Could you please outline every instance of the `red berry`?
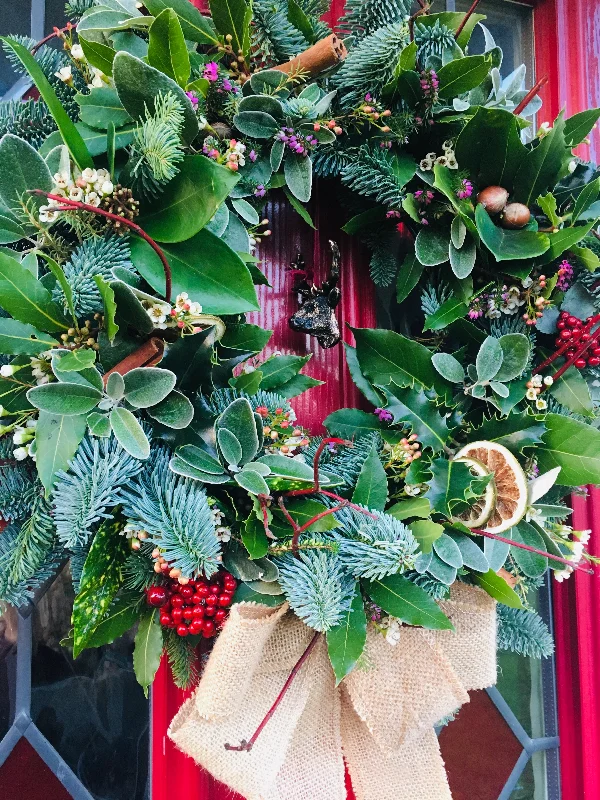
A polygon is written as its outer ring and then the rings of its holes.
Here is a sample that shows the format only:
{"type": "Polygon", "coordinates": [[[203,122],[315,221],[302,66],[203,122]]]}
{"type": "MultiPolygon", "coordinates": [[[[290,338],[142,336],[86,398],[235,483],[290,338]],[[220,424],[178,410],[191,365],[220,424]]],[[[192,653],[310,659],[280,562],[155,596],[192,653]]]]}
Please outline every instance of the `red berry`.
{"type": "Polygon", "coordinates": [[[571,333],[572,333],[572,337],[575,339],[581,339],[584,334],[583,334],[581,329],[579,328],[574,328],[571,333]]]}
{"type": "Polygon", "coordinates": [[[223,579],[226,580],[236,580],[232,574],[227,572],[223,572],[222,575],[223,579]]]}
{"type": "Polygon", "coordinates": [[[595,347],[591,349],[594,356],[600,356],[600,347],[595,347]]]}
{"type": "Polygon", "coordinates": [[[225,621],[226,620],[228,616],[228,612],[224,609],[220,608],[215,613],[214,618],[216,623],[220,623],[225,621]]]}
{"type": "Polygon", "coordinates": [[[184,637],[188,635],[188,628],[186,625],[182,624],[177,626],[177,634],[182,637],[184,637]]]}
{"type": "Polygon", "coordinates": [[[557,328],[560,330],[562,330],[566,328],[566,323],[564,320],[560,320],[557,324],[557,328]]]}
{"type": "Polygon", "coordinates": [[[566,341],[570,339],[572,335],[571,331],[566,329],[561,331],[560,335],[559,335],[561,339],[566,341]]]}
{"type": "Polygon", "coordinates": [[[179,594],[186,600],[190,600],[194,594],[194,589],[188,585],[185,585],[181,587],[179,594]]]}
{"type": "Polygon", "coordinates": [[[202,602],[203,599],[201,595],[200,596],[197,592],[195,593],[194,593],[191,599],[194,604],[196,605],[202,602]]]}
{"type": "Polygon", "coordinates": [[[234,591],[237,587],[237,582],[234,578],[226,577],[223,582],[223,586],[224,590],[229,591],[234,591]]]}
{"type": "Polygon", "coordinates": [[[209,588],[209,590],[210,594],[215,595],[216,595],[220,594],[221,590],[221,588],[219,584],[211,584],[209,588]]]}
{"type": "Polygon", "coordinates": [[[184,608],[182,614],[183,612],[183,619],[188,621],[192,619],[193,615],[193,611],[192,607],[187,606],[189,607],[184,608]]]}
{"type": "Polygon", "coordinates": [[[579,369],[582,369],[586,367],[587,363],[586,359],[584,358],[579,358],[574,362],[574,366],[579,369]]]}
{"type": "Polygon", "coordinates": [[[209,606],[205,607],[205,616],[207,617],[211,617],[215,615],[217,609],[213,606],[209,606]]]}
{"type": "Polygon", "coordinates": [[[199,635],[202,631],[202,623],[199,619],[191,623],[188,628],[189,635],[199,635]]]}
{"type": "Polygon", "coordinates": [[[200,605],[195,605],[192,610],[193,617],[196,618],[200,618],[204,617],[205,613],[205,610],[204,606],[200,605]]]}
{"type": "Polygon", "coordinates": [[[572,350],[568,350],[564,355],[565,355],[567,359],[568,359],[572,358],[575,354],[576,351],[572,350]]]}
{"type": "Polygon", "coordinates": [[[216,595],[212,594],[206,598],[206,605],[210,607],[211,606],[216,606],[218,602],[218,599],[216,595]]]}
{"type": "Polygon", "coordinates": [[[591,336],[589,333],[585,332],[583,334],[582,332],[580,337],[582,341],[589,341],[591,337],[591,336]]]}
{"type": "Polygon", "coordinates": [[[168,601],[167,593],[164,587],[160,586],[150,586],[146,592],[146,599],[148,604],[154,607],[161,607],[168,601]]]}
{"type": "Polygon", "coordinates": [[[568,319],[569,315],[569,313],[565,311],[561,311],[560,314],[560,319],[564,320],[568,319]]]}
{"type": "Polygon", "coordinates": [[[183,617],[183,610],[180,608],[174,608],[172,612],[171,611],[171,616],[174,622],[178,624],[182,621],[183,617]]]}
{"type": "Polygon", "coordinates": [[[161,612],[160,619],[160,624],[163,626],[169,626],[172,621],[171,616],[168,614],[162,614],[161,612]]]}
{"type": "Polygon", "coordinates": [[[215,632],[215,624],[210,620],[205,620],[202,624],[202,633],[205,638],[209,638],[213,636],[215,632]]]}
{"type": "Polygon", "coordinates": [[[221,608],[225,608],[230,606],[232,602],[232,596],[229,594],[221,594],[218,598],[218,604],[221,608]]]}
{"type": "Polygon", "coordinates": [[[208,587],[205,583],[196,587],[196,594],[200,596],[202,598],[204,598],[208,596],[210,592],[208,587]]]}
{"type": "Polygon", "coordinates": [[[600,357],[594,355],[588,358],[588,366],[592,367],[596,367],[600,365],[600,357]]]}
{"type": "Polygon", "coordinates": [[[185,603],[183,597],[179,595],[176,595],[171,598],[171,606],[174,608],[178,608],[182,607],[185,603]]]}

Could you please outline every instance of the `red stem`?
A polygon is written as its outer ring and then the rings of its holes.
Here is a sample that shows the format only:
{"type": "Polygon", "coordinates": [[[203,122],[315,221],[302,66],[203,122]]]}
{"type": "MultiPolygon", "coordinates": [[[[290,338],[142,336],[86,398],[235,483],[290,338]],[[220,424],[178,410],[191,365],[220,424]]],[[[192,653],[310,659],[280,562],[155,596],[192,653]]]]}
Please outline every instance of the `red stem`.
{"type": "Polygon", "coordinates": [[[522,100],[516,107],[513,111],[513,115],[517,115],[521,113],[526,107],[529,103],[539,92],[544,85],[548,82],[548,76],[544,76],[538,80],[525,96],[522,100]]]}
{"type": "Polygon", "coordinates": [[[315,522],[344,508],[349,505],[349,501],[343,500],[340,504],[332,508],[327,509],[313,517],[313,518],[297,529],[297,533],[299,534],[303,532],[312,526],[315,522]]]}
{"type": "Polygon", "coordinates": [[[519,548],[545,557],[552,560],[560,562],[570,567],[571,569],[585,572],[588,574],[594,574],[593,570],[589,570],[575,562],[569,560],[549,553],[539,549],[520,543],[508,538],[479,529],[473,529],[472,533],[482,535],[486,537],[506,543],[519,548]]]}
{"type": "Polygon", "coordinates": [[[66,26],[60,29],[55,27],[53,32],[43,38],[34,45],[31,50],[32,56],[45,44],[53,39],[58,37],[60,34],[70,30],[75,30],[78,24],[76,23],[69,22],[66,26]]]}
{"type": "Polygon", "coordinates": [[[321,456],[326,446],[331,443],[344,445],[349,447],[353,447],[353,443],[349,441],[338,438],[329,437],[322,440],[315,454],[313,462],[314,486],[315,491],[319,491],[319,474],[318,476],[319,463],[321,456]]]}
{"type": "Polygon", "coordinates": [[[260,505],[263,519],[263,526],[266,534],[268,538],[275,539],[276,537],[272,533],[269,527],[268,520],[268,508],[267,503],[270,498],[265,495],[258,495],[260,505]]]}
{"type": "Polygon", "coordinates": [[[261,733],[273,715],[280,704],[297,674],[311,653],[320,635],[317,631],[302,655],[293,668],[278,696],[250,739],[241,741],[240,745],[236,746],[225,743],[225,749],[231,751],[250,751],[261,733]]]}
{"type": "Polygon", "coordinates": [[[58,211],[66,211],[75,209],[82,210],[99,215],[125,225],[146,241],[156,253],[160,259],[163,266],[165,277],[165,298],[167,302],[171,303],[172,287],[172,275],[170,266],[163,251],[159,246],[140,226],[125,218],[91,205],[52,194],[39,189],[29,190],[29,193],[39,195],[61,203],[61,207],[54,207],[53,210],[58,211]]]}
{"type": "Polygon", "coordinates": [[[474,0],[474,1],[469,9],[466,13],[464,17],[456,31],[454,38],[457,40],[462,32],[468,21],[476,9],[480,1],[481,0],[474,0]]]}

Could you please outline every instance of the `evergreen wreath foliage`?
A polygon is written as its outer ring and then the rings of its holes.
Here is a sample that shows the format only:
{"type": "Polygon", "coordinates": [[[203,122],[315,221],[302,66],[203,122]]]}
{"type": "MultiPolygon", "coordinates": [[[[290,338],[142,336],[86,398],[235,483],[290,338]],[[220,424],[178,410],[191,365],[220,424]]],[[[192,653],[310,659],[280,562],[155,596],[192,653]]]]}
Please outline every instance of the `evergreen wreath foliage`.
{"type": "Polygon", "coordinates": [[[279,581],[286,594],[291,607],[300,618],[317,631],[326,632],[340,623],[344,612],[349,608],[353,592],[353,584],[344,573],[342,564],[335,554],[322,550],[301,552],[298,559],[290,554],[276,560],[279,571],[279,581]]]}
{"type": "Polygon", "coordinates": [[[175,685],[181,689],[185,689],[196,683],[198,679],[197,658],[196,648],[194,644],[178,636],[175,631],[168,630],[165,639],[165,650],[175,685]]]}
{"type": "Polygon", "coordinates": [[[359,40],[376,32],[383,27],[399,22],[405,22],[410,15],[411,4],[409,0],[347,0],[345,7],[344,14],[338,22],[338,28],[346,35],[352,35],[359,40]]]}
{"type": "MultiPolygon", "coordinates": [[[[81,319],[103,310],[103,304],[99,289],[93,277],[100,276],[106,281],[114,280],[113,270],[117,268],[129,270],[134,275],[127,238],[108,233],[104,235],[86,239],[77,247],[64,267],[64,274],[71,289],[76,316],[81,319]]],[[[67,306],[63,288],[58,284],[53,291],[53,299],[65,307],[67,306]]]]}
{"type": "Polygon", "coordinates": [[[163,551],[167,561],[186,574],[203,573],[210,578],[218,569],[219,544],[207,499],[206,492],[199,483],[175,475],[169,468],[170,454],[163,448],[156,448],[154,456],[149,466],[138,475],[122,492],[123,510],[130,523],[147,532],[151,541],[163,551]]]}
{"type": "Polygon", "coordinates": [[[31,512],[34,502],[36,491],[36,484],[34,474],[27,464],[14,459],[10,440],[0,437],[0,518],[10,522],[15,522],[31,512]]]}
{"type": "Polygon", "coordinates": [[[373,580],[401,573],[414,566],[414,554],[418,547],[417,542],[409,529],[403,523],[387,514],[377,514],[375,520],[360,514],[351,508],[344,508],[334,514],[342,525],[342,532],[333,531],[339,546],[339,558],[345,569],[355,577],[373,580]]]}
{"type": "Polygon", "coordinates": [[[371,198],[377,202],[387,207],[401,206],[405,194],[402,187],[397,178],[395,170],[394,157],[385,150],[367,145],[360,148],[356,158],[346,165],[342,171],[341,176],[342,182],[349,188],[360,195],[371,198]]]}
{"type": "Polygon", "coordinates": [[[527,657],[539,659],[551,656],[554,651],[554,642],[547,625],[537,613],[524,609],[515,609],[500,605],[497,609],[498,625],[498,648],[516,653],[527,657]]]}
{"type": "Polygon", "coordinates": [[[306,48],[307,42],[302,33],[289,22],[287,4],[286,0],[254,0],[253,9],[252,44],[258,59],[268,68],[286,62],[306,48]]]}
{"type": "MultiPolygon", "coordinates": [[[[321,457],[320,462],[325,470],[330,471],[343,480],[343,490],[350,490],[354,487],[366,459],[371,454],[374,443],[380,452],[383,444],[380,434],[375,432],[357,438],[353,443],[353,447],[340,447],[334,450],[326,449],[321,457]]],[[[322,437],[313,437],[303,454],[303,458],[307,464],[312,464],[316,452],[322,441],[322,437]]]]}
{"type": "Polygon", "coordinates": [[[82,443],[67,472],[58,473],[59,482],[52,496],[53,509],[58,538],[68,549],[86,544],[98,522],[113,516],[108,510],[119,504],[124,489],[142,468],[141,462],[130,455],[123,449],[114,436],[98,440],[88,436],[82,443]]]}
{"type": "Polygon", "coordinates": [[[438,19],[433,26],[429,25],[424,25],[415,20],[414,29],[414,39],[418,47],[417,57],[420,63],[425,65],[432,56],[441,60],[445,50],[453,50],[455,43],[454,32],[438,19]]]}
{"type": "Polygon", "coordinates": [[[54,577],[65,560],[64,548],[57,545],[46,551],[43,561],[33,574],[15,582],[12,573],[14,565],[14,555],[16,548],[24,541],[17,526],[11,525],[3,531],[0,537],[0,595],[4,601],[16,607],[22,606],[32,599],[36,590],[54,577]]]}
{"type": "Polygon", "coordinates": [[[50,507],[44,497],[38,494],[33,503],[30,516],[19,526],[14,539],[7,572],[11,583],[15,586],[33,578],[45,564],[49,555],[54,550],[55,529],[50,507]]]}
{"type": "MultiPolygon", "coordinates": [[[[400,19],[364,37],[350,53],[343,65],[333,78],[333,84],[338,88],[343,106],[349,108],[360,103],[370,91],[376,95],[391,80],[400,52],[409,42],[408,26],[400,19]]],[[[379,5],[387,5],[387,0],[380,0],[379,5]]]]}

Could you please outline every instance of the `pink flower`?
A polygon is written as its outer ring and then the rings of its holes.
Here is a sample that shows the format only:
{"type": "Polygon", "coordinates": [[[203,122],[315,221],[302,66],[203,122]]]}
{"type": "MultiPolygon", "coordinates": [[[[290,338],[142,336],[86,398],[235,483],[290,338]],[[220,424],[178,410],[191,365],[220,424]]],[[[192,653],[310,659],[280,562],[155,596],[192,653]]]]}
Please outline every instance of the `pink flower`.
{"type": "Polygon", "coordinates": [[[218,66],[216,62],[208,62],[205,66],[203,74],[204,79],[208,80],[210,82],[216,82],[218,79],[218,66]]]}

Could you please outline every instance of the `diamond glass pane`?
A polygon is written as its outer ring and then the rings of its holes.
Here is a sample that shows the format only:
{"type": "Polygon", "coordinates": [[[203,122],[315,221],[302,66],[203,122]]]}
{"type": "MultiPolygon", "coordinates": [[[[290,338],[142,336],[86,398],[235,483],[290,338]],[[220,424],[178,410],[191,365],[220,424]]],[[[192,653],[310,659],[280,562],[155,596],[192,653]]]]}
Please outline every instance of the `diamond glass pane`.
{"type": "Polygon", "coordinates": [[[38,604],[34,613],[32,680],[32,719],[42,733],[67,763],[88,791],[98,800],[146,800],[148,788],[149,705],[135,679],[132,667],[133,636],[128,634],[111,645],[85,651],[74,661],[70,647],[60,645],[70,628],[72,589],[64,571],[38,604]]]}
{"type": "Polygon", "coordinates": [[[21,738],[16,745],[0,769],[0,800],[71,800],[71,796],[26,739],[21,738]]]}
{"type": "Polygon", "coordinates": [[[497,687],[528,735],[534,738],[544,736],[543,691],[541,661],[533,659],[525,658],[509,652],[498,653],[498,661],[499,665],[497,687]]]}

